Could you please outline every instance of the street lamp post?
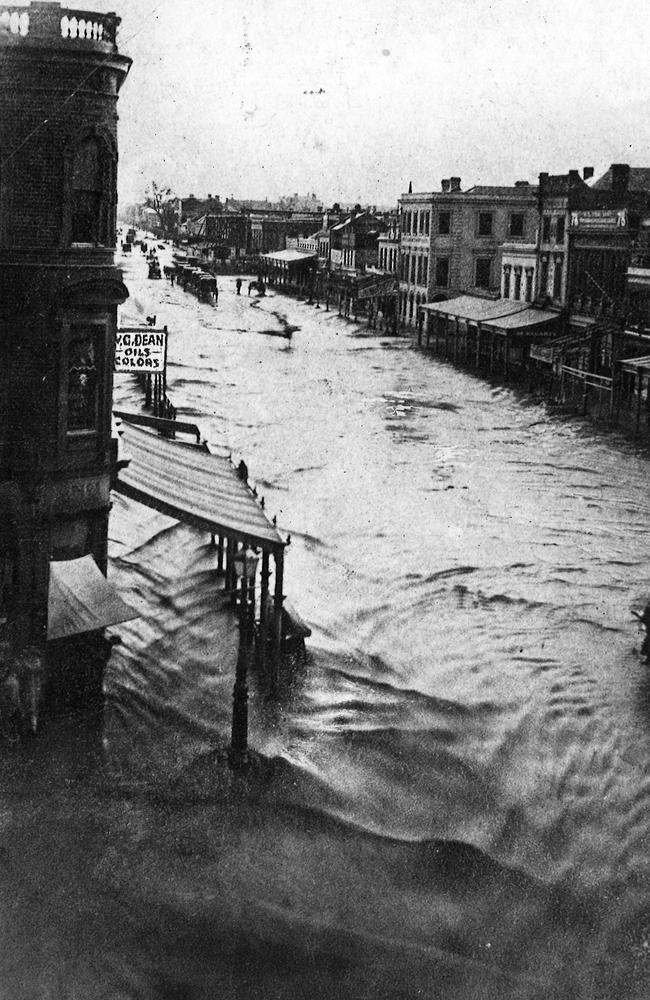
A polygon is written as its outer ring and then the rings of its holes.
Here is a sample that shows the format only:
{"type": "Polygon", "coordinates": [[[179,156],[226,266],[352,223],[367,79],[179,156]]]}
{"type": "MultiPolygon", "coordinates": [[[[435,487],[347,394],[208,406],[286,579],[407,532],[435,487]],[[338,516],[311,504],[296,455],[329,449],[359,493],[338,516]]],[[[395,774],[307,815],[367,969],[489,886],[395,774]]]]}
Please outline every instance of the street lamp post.
{"type": "Polygon", "coordinates": [[[248,699],[247,670],[253,638],[254,593],[256,572],[259,556],[252,548],[248,547],[234,556],[233,563],[236,579],[240,579],[239,627],[240,635],[233,696],[233,707],[230,758],[231,766],[242,766],[246,761],[248,742],[248,699]]]}

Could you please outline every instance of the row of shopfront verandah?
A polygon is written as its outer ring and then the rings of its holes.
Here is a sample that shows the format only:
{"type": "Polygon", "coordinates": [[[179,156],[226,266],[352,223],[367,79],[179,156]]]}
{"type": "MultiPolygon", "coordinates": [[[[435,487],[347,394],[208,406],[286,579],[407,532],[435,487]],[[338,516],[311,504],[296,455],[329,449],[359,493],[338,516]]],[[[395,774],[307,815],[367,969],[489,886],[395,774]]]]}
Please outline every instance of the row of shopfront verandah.
{"type": "Polygon", "coordinates": [[[538,187],[520,181],[509,187],[473,187],[463,191],[458,177],[442,183],[442,191],[401,195],[398,217],[385,229],[362,214],[335,226],[350,238],[363,221],[363,240],[377,239],[377,253],[373,259],[364,243],[363,266],[357,260],[324,262],[318,240],[294,238],[283,249],[259,255],[254,264],[259,279],[286,292],[299,294],[316,307],[335,308],[345,317],[366,319],[369,327],[395,332],[400,328],[417,332],[420,343],[463,363],[473,358],[475,366],[509,378],[525,373],[566,402],[610,418],[631,411],[635,430],[647,425],[647,358],[650,347],[650,170],[615,164],[595,182],[589,170],[556,176],[541,174],[538,187]]]}
{"type": "MultiPolygon", "coordinates": [[[[570,325],[562,310],[549,304],[504,298],[483,298],[466,293],[444,301],[420,305],[412,334],[417,345],[453,363],[500,380],[517,381],[576,412],[619,425],[637,435],[650,433],[650,331],[627,324],[612,316],[573,317],[570,325]]],[[[399,286],[393,276],[373,270],[362,275],[319,271],[313,256],[292,249],[265,255],[260,261],[260,278],[279,293],[299,296],[315,308],[337,309],[339,315],[377,330],[394,333],[409,330],[397,317],[399,286]]]]}

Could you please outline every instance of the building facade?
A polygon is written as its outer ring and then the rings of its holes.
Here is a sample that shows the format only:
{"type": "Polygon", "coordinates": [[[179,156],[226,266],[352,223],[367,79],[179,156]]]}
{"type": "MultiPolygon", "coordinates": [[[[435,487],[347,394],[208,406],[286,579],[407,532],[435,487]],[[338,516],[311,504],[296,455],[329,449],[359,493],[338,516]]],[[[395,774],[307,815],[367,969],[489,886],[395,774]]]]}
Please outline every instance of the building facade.
{"type": "Polygon", "coordinates": [[[537,189],[523,180],[509,187],[475,186],[463,192],[460,178],[453,177],[442,181],[440,192],[405,194],[400,200],[401,225],[400,262],[400,316],[402,324],[416,325],[420,304],[444,300],[467,292],[488,297],[498,297],[502,286],[502,248],[504,244],[535,244],[537,233],[537,189]]]}
{"type": "Polygon", "coordinates": [[[3,626],[17,643],[34,643],[43,648],[46,635],[50,562],[91,555],[104,573],[107,560],[107,534],[113,454],[111,430],[112,386],[117,307],[128,295],[115,264],[117,181],[117,98],[132,61],[118,52],[115,38],[119,20],[114,14],[76,13],[53,3],[32,3],[18,12],[9,5],[0,5],[0,145],[2,164],[0,183],[0,548],[3,626]]]}

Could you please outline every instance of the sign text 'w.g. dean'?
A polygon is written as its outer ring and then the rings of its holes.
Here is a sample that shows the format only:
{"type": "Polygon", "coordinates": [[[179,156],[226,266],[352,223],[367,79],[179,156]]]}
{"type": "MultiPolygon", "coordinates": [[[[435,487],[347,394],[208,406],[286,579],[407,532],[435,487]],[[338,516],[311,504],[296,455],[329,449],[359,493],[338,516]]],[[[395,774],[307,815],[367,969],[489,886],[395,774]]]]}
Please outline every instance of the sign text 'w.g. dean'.
{"type": "Polygon", "coordinates": [[[122,328],[116,332],[115,366],[115,372],[122,371],[156,373],[161,373],[165,370],[167,329],[122,328]]]}

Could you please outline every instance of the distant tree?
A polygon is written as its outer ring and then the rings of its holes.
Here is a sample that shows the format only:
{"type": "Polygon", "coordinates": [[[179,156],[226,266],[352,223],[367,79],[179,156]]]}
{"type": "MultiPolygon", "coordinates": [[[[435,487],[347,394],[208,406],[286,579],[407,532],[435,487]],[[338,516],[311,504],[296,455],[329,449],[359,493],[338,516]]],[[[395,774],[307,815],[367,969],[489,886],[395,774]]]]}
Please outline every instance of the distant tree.
{"type": "Polygon", "coordinates": [[[161,187],[153,180],[150,187],[145,193],[145,207],[149,208],[154,211],[158,218],[163,237],[169,239],[177,235],[179,222],[178,205],[178,199],[169,187],[161,187]]]}

